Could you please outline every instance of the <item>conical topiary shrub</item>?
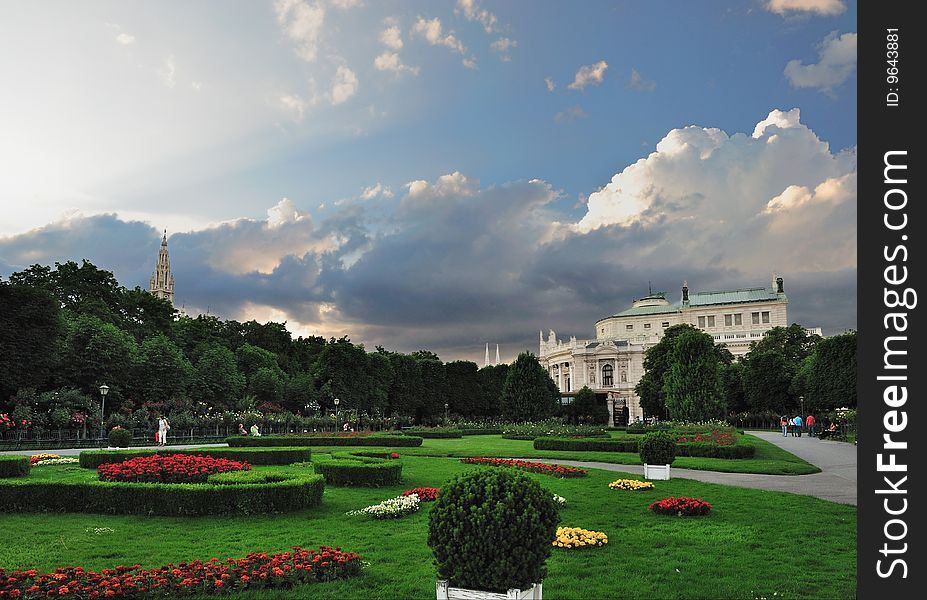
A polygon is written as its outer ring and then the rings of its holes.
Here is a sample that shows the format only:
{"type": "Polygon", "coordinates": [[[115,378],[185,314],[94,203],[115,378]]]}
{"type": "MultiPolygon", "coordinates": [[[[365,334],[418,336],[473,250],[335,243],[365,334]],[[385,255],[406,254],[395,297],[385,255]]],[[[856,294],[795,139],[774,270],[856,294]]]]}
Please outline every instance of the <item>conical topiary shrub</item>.
{"type": "Polygon", "coordinates": [[[527,475],[498,469],[485,469],[462,474],[442,484],[440,493],[430,513],[428,543],[434,554],[439,578],[448,580],[451,586],[483,591],[504,593],[509,589],[526,589],[541,581],[546,573],[545,562],[551,552],[559,516],[552,494],[527,475]]]}

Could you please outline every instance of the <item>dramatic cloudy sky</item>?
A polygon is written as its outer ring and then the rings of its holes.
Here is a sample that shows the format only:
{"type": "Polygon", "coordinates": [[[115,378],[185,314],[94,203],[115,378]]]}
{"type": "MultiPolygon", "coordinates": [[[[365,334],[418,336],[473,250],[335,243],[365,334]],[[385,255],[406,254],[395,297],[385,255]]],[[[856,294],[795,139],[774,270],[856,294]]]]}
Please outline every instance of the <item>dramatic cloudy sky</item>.
{"type": "Polygon", "coordinates": [[[481,358],[484,343],[501,344],[503,360],[537,346],[538,330],[592,338],[594,321],[624,308],[651,285],[675,298],[684,278],[694,290],[765,285],[779,272],[790,298],[790,320],[836,333],[856,326],[856,3],[848,0],[740,0],[728,2],[575,2],[476,0],[281,0],[261,2],[23,2],[3,2],[0,20],[0,277],[33,264],[86,258],[114,273],[124,285],[147,287],[162,230],[167,228],[179,306],[228,318],[286,321],[294,334],[347,335],[354,341],[398,350],[433,349],[445,359],[481,358]]]}

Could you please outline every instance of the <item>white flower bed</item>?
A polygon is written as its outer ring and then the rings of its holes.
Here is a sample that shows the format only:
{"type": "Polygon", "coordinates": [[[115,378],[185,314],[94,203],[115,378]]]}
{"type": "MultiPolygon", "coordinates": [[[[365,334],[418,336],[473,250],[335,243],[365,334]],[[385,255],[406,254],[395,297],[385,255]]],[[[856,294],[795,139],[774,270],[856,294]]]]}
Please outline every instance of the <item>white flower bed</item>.
{"type": "Polygon", "coordinates": [[[416,511],[420,509],[420,501],[417,494],[412,494],[408,496],[401,496],[389,499],[375,505],[370,506],[360,510],[348,511],[347,515],[359,515],[366,514],[378,519],[398,518],[416,511]]]}
{"type": "Polygon", "coordinates": [[[555,494],[553,495],[553,499],[560,507],[565,506],[567,502],[565,498],[559,495],[555,494]]]}
{"type": "Polygon", "coordinates": [[[37,462],[31,465],[32,467],[45,466],[57,465],[74,464],[79,464],[79,459],[71,457],[63,457],[65,458],[48,459],[37,462]]]}

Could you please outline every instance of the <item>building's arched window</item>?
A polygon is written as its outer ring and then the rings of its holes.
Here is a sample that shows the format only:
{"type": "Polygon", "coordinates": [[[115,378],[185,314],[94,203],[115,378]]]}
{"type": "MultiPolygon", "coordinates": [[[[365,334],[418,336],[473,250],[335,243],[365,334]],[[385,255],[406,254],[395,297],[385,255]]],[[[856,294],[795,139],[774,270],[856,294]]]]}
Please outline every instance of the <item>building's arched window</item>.
{"type": "Polygon", "coordinates": [[[607,364],[602,367],[602,383],[604,387],[609,387],[613,385],[613,369],[612,365],[607,364]]]}

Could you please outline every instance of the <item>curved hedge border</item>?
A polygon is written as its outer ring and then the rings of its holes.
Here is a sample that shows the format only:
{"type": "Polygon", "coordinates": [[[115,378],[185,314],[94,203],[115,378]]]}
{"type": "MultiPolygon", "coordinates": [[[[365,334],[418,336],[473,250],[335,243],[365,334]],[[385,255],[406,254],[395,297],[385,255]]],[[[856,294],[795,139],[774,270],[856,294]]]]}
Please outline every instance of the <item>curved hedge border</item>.
{"type": "MultiPolygon", "coordinates": [[[[534,440],[534,449],[541,450],[588,451],[638,453],[638,440],[582,438],[540,437],[534,440]]],[[[702,442],[691,442],[682,444],[676,444],[676,456],[733,459],[740,459],[753,458],[756,449],[753,445],[739,443],[733,446],[723,446],[702,442]]]]}
{"type": "Polygon", "coordinates": [[[342,452],[334,452],[330,460],[317,461],[313,465],[316,472],[324,476],[327,484],[332,485],[375,487],[396,485],[401,482],[402,463],[398,460],[366,456],[360,453],[342,452]]]}
{"type": "Polygon", "coordinates": [[[0,455],[0,478],[5,478],[18,477],[28,475],[30,468],[29,457],[20,455],[0,455]]]}
{"type": "Polygon", "coordinates": [[[115,450],[89,451],[81,452],[79,456],[80,466],[86,468],[96,468],[102,464],[122,461],[139,456],[143,456],[155,454],[185,454],[202,455],[217,458],[224,458],[247,462],[254,466],[269,465],[286,465],[298,462],[307,462],[311,460],[311,450],[307,448],[286,447],[280,448],[226,448],[222,447],[195,449],[172,449],[168,447],[156,451],[150,450],[115,450]]]}
{"type": "Polygon", "coordinates": [[[449,429],[445,428],[441,429],[438,428],[434,429],[414,429],[406,430],[403,434],[410,436],[416,436],[427,439],[454,439],[463,437],[463,432],[457,429],[449,429]]]}
{"type": "Polygon", "coordinates": [[[463,428],[459,430],[463,436],[482,435],[500,435],[504,432],[502,428],[463,428]]]}
{"type": "Polygon", "coordinates": [[[230,437],[225,440],[228,445],[235,448],[250,447],[297,446],[301,447],[316,446],[375,446],[398,447],[414,447],[422,445],[423,438],[418,436],[390,435],[375,435],[350,437],[328,436],[307,436],[292,435],[290,436],[240,436],[230,437]]]}
{"type": "Polygon", "coordinates": [[[282,480],[272,481],[258,473],[252,481],[221,482],[201,484],[172,484],[126,483],[92,481],[84,482],[66,482],[30,481],[26,479],[0,481],[0,512],[35,512],[42,511],[171,516],[188,516],[280,513],[303,510],[318,505],[321,501],[325,484],[323,476],[307,473],[289,476],[282,480]]]}

